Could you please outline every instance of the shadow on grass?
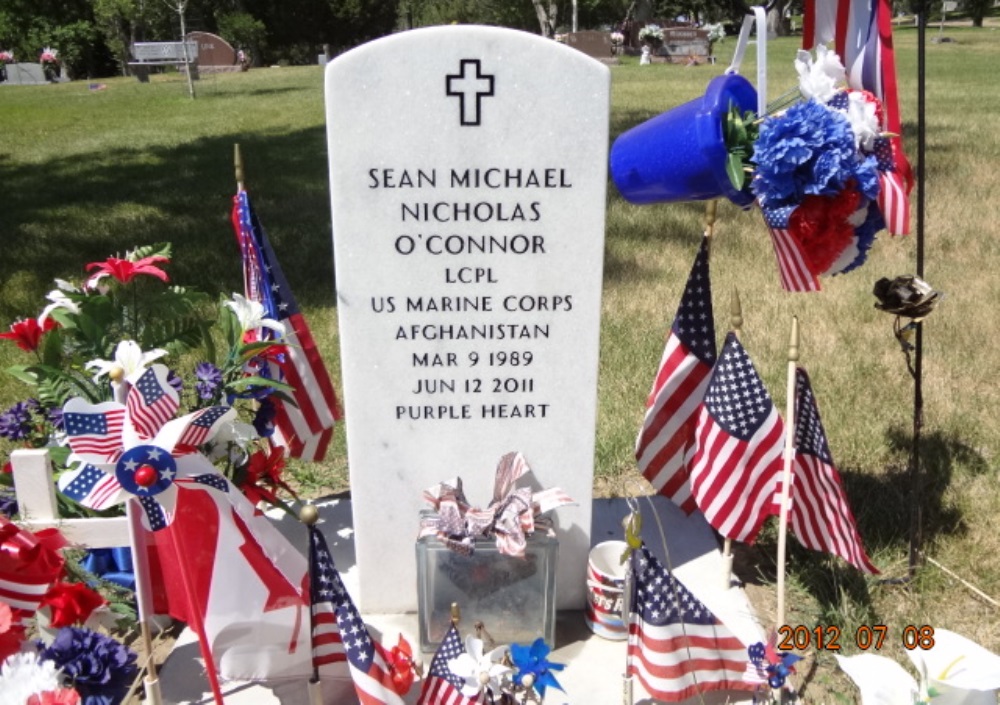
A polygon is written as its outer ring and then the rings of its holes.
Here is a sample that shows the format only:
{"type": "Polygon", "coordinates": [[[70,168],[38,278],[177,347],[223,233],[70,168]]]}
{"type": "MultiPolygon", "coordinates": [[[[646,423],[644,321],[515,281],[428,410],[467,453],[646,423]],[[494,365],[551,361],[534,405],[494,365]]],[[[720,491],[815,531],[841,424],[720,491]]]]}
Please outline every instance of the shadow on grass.
{"type": "MultiPolygon", "coordinates": [[[[876,476],[841,468],[841,479],[854,513],[860,535],[869,556],[906,553],[909,546],[909,530],[914,497],[907,462],[912,443],[910,431],[897,426],[886,430],[886,444],[902,462],[888,468],[884,474],[876,476]]],[[[953,435],[936,432],[923,436],[921,446],[921,466],[923,473],[921,499],[923,544],[928,544],[940,536],[957,536],[967,531],[961,511],[943,501],[957,470],[975,475],[990,472],[988,462],[981,454],[953,435]]],[[[868,589],[870,579],[843,561],[804,548],[795,540],[788,540],[788,570],[791,577],[817,601],[821,619],[836,625],[848,616],[858,625],[858,619],[877,619],[868,589]]],[[[777,522],[770,522],[754,547],[742,547],[739,565],[752,567],[750,572],[740,572],[740,577],[754,584],[774,583],[776,579],[777,522]]],[[[884,580],[900,577],[885,575],[884,580]]]]}
{"type": "MultiPolygon", "coordinates": [[[[0,261],[0,322],[37,314],[55,277],[81,282],[86,264],[143,244],[168,241],[174,245],[174,259],[169,268],[173,280],[214,295],[242,290],[241,267],[229,217],[235,187],[232,135],[200,139],[183,145],[136,150],[126,145],[82,159],[77,156],[14,166],[8,159],[0,159],[0,183],[4,183],[5,201],[0,217],[0,228],[4,233],[4,255],[0,261]]],[[[300,304],[334,304],[334,292],[326,143],[322,126],[274,136],[251,136],[239,139],[246,166],[247,187],[283,266],[292,277],[300,304]]]]}

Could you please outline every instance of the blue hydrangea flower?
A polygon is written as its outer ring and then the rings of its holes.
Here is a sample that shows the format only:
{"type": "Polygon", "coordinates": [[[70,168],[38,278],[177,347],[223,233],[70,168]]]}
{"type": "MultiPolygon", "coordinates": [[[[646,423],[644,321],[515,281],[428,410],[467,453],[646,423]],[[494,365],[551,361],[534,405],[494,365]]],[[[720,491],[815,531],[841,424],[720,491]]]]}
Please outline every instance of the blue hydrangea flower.
{"type": "Polygon", "coordinates": [[[195,387],[200,399],[205,400],[210,400],[214,398],[219,387],[222,383],[222,371],[210,362],[202,362],[197,365],[194,372],[197,380],[195,387]]]}
{"type": "Polygon", "coordinates": [[[796,204],[807,195],[833,196],[843,190],[848,180],[868,177],[858,173],[862,166],[858,159],[850,123],[844,115],[815,101],[811,100],[794,104],[782,115],[765,120],[761,126],[759,137],[754,147],[755,176],[751,187],[763,206],[772,208],[796,204]]]}
{"type": "Polygon", "coordinates": [[[0,514],[10,519],[14,518],[19,512],[16,496],[12,490],[4,489],[0,489],[0,514]]]}
{"type": "Polygon", "coordinates": [[[54,662],[70,680],[82,699],[82,705],[116,705],[122,700],[138,671],[136,664],[137,655],[115,639],[86,629],[65,626],[58,632],[51,645],[41,651],[40,659],[54,662]]]}

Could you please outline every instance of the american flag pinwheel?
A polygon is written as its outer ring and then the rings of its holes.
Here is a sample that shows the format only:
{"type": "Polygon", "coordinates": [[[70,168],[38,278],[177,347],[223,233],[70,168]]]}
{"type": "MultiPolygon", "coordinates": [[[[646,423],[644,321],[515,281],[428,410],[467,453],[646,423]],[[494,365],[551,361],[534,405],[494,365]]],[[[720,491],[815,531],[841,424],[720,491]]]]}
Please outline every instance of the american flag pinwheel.
{"type": "Polygon", "coordinates": [[[201,409],[179,418],[174,418],[180,404],[179,394],[168,382],[168,369],[162,365],[154,365],[129,375],[125,405],[117,402],[90,403],[81,398],[73,398],[64,405],[64,421],[68,444],[79,467],[59,477],[59,490],[86,507],[102,511],[134,495],[142,507],[146,526],[154,532],[167,527],[172,521],[179,487],[204,489],[210,487],[228,493],[231,485],[198,450],[199,446],[212,438],[222,424],[234,418],[237,411],[224,405],[201,409]]]}

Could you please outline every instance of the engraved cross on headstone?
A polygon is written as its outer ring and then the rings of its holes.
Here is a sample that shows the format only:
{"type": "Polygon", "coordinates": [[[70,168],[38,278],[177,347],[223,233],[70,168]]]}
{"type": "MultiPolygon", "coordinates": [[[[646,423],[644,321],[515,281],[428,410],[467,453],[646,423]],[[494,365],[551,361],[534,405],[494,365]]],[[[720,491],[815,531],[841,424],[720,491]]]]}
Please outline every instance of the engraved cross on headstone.
{"type": "Polygon", "coordinates": [[[494,95],[494,76],[481,74],[480,59],[461,59],[460,64],[460,72],[456,74],[450,74],[446,76],[446,95],[460,98],[460,124],[464,126],[480,126],[480,114],[482,97],[494,95]]]}

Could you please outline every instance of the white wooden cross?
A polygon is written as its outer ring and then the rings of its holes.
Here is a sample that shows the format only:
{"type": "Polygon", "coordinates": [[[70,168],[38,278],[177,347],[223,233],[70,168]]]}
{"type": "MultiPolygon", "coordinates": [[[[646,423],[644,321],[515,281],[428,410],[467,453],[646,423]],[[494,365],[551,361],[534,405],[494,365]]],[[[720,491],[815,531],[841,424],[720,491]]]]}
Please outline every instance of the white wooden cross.
{"type": "Polygon", "coordinates": [[[47,528],[57,528],[71,545],[86,548],[109,548],[130,546],[128,521],[125,516],[110,518],[65,519],[59,517],[51,465],[48,452],[43,449],[18,449],[11,454],[14,484],[21,520],[18,525],[33,532],[47,528]]]}

